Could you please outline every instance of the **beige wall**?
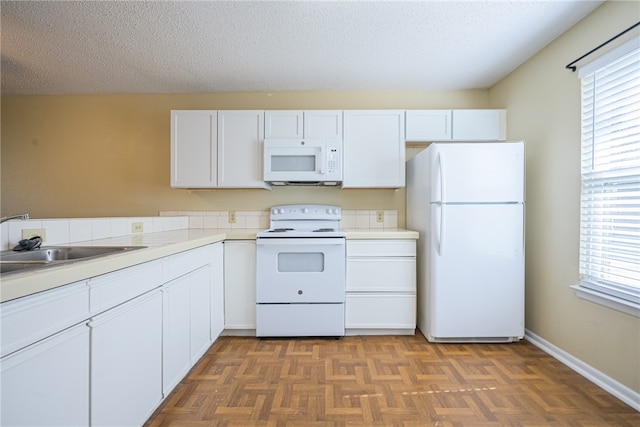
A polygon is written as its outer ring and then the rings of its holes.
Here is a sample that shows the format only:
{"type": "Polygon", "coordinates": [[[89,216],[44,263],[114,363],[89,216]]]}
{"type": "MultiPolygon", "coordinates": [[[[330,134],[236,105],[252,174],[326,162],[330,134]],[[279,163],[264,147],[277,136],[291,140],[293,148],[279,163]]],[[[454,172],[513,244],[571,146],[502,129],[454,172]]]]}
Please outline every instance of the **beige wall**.
{"type": "Polygon", "coordinates": [[[337,204],[346,209],[394,209],[399,211],[399,225],[404,226],[404,190],[379,189],[375,190],[342,190],[334,188],[276,188],[272,190],[221,190],[193,191],[170,188],[170,109],[385,109],[424,108],[487,108],[488,90],[447,92],[301,92],[279,93],[166,94],[59,96],[2,96],[2,131],[1,215],[28,212],[35,218],[156,215],[160,211],[187,210],[263,210],[275,204],[304,202],[337,204]]]}
{"type": "Polygon", "coordinates": [[[526,213],[527,225],[526,264],[526,328],[635,391],[640,393],[640,319],[579,299],[569,287],[578,281],[580,162],[580,87],[577,75],[564,68],[568,63],[639,20],[640,10],[637,2],[607,2],[584,20],[490,90],[490,102],[493,107],[508,108],[508,137],[526,139],[527,161],[527,180],[526,213]]]}

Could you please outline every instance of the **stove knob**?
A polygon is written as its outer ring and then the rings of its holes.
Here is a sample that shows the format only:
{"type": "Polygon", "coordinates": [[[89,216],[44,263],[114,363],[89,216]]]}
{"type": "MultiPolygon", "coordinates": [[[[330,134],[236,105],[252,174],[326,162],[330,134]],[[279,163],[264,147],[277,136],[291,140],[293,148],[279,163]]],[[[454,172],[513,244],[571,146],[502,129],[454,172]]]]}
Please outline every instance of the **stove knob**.
{"type": "Polygon", "coordinates": [[[331,209],[329,208],[327,208],[326,211],[327,214],[331,214],[331,209]]]}
{"type": "Polygon", "coordinates": [[[303,208],[302,211],[303,214],[305,214],[309,212],[308,208],[303,208]]]}
{"type": "Polygon", "coordinates": [[[334,208],[333,210],[332,208],[332,212],[335,216],[336,215],[338,214],[338,210],[334,208]]]}
{"type": "Polygon", "coordinates": [[[279,215],[280,214],[284,214],[285,213],[285,209],[281,208],[278,210],[279,215]]]}
{"type": "Polygon", "coordinates": [[[277,215],[278,213],[278,209],[273,208],[271,213],[274,215],[277,215]]]}

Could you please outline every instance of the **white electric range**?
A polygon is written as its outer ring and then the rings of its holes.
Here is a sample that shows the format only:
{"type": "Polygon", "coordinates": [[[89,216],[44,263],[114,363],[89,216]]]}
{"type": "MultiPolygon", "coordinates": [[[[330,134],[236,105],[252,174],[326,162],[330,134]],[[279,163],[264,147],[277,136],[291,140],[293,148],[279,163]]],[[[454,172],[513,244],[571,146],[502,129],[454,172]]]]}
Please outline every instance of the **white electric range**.
{"type": "Polygon", "coordinates": [[[344,336],[345,266],[345,233],[341,228],[341,208],[337,206],[303,204],[276,206],[271,209],[270,228],[257,234],[256,320],[256,337],[305,336],[344,336]]]}

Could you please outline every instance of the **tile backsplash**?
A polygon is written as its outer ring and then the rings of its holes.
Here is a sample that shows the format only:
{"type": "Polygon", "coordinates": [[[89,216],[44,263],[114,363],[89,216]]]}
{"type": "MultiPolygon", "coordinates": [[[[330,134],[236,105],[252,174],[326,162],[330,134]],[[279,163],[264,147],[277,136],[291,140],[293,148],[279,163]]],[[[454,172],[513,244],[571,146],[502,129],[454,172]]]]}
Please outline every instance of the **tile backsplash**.
{"type": "MultiPolygon", "coordinates": [[[[45,245],[59,245],[74,242],[129,235],[133,234],[133,223],[142,223],[143,233],[177,230],[186,228],[203,229],[207,228],[230,229],[267,229],[269,225],[269,211],[235,211],[235,223],[230,222],[230,211],[162,211],[158,217],[119,217],[97,218],[47,219],[13,220],[2,223],[0,227],[0,250],[10,249],[22,239],[22,229],[45,229],[45,245]]],[[[342,228],[347,229],[397,229],[397,210],[342,210],[342,228]]]]}
{"type": "Polygon", "coordinates": [[[168,216],[184,216],[188,217],[189,228],[201,229],[206,228],[233,229],[265,229],[269,227],[269,211],[232,211],[235,215],[235,223],[230,222],[230,211],[168,211],[159,213],[161,217],[168,216]]]}
{"type": "Polygon", "coordinates": [[[162,217],[120,217],[98,218],[48,219],[13,220],[2,223],[0,230],[0,248],[4,250],[12,248],[22,239],[22,229],[45,229],[45,245],[58,245],[74,242],[130,235],[133,234],[133,223],[142,223],[142,228],[144,233],[185,229],[189,227],[189,221],[187,217],[179,216],[166,216],[162,217]]]}
{"type": "MultiPolygon", "coordinates": [[[[162,216],[187,216],[189,219],[189,227],[194,228],[249,229],[265,229],[269,227],[269,211],[236,211],[235,214],[236,223],[229,223],[229,211],[169,211],[159,213],[162,216]]],[[[397,228],[398,220],[397,210],[342,210],[342,227],[346,229],[393,229],[397,228]],[[378,213],[382,213],[382,221],[378,221],[378,213]]]]}

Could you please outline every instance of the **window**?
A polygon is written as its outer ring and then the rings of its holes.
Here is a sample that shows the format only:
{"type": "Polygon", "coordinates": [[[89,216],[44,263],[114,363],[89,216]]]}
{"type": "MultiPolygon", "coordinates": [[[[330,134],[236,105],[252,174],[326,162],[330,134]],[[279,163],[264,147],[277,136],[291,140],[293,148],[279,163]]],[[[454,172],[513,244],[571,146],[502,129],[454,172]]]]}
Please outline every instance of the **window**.
{"type": "Polygon", "coordinates": [[[574,287],[580,296],[640,316],[640,36],[632,40],[580,69],[582,92],[582,173],[580,245],[580,284],[574,287]]]}

